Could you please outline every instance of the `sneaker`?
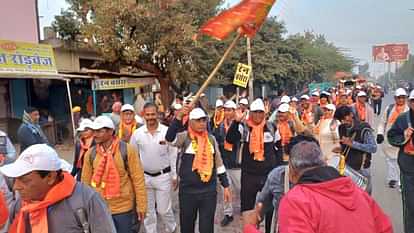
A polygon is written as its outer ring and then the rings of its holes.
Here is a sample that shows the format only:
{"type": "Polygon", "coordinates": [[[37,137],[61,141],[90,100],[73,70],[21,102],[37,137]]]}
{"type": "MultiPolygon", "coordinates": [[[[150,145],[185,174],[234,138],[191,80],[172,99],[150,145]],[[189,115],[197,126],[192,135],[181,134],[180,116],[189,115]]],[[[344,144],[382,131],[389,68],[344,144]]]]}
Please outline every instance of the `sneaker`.
{"type": "Polygon", "coordinates": [[[388,184],[389,188],[397,188],[398,186],[397,181],[395,180],[390,180],[388,184]]]}
{"type": "Polygon", "coordinates": [[[228,225],[234,220],[233,216],[225,215],[222,221],[221,222],[221,226],[224,227],[228,225]]]}

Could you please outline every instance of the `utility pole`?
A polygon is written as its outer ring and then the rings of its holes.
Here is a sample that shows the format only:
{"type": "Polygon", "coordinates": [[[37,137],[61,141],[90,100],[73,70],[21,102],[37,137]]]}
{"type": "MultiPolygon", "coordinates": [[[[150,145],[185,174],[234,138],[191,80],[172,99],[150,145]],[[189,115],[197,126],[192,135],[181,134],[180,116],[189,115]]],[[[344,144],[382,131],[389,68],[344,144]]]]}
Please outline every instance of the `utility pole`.
{"type": "Polygon", "coordinates": [[[251,42],[249,37],[246,37],[247,41],[247,53],[248,65],[252,68],[251,71],[251,75],[250,77],[248,87],[249,85],[249,102],[252,103],[254,99],[254,79],[252,64],[251,55],[251,42]]]}

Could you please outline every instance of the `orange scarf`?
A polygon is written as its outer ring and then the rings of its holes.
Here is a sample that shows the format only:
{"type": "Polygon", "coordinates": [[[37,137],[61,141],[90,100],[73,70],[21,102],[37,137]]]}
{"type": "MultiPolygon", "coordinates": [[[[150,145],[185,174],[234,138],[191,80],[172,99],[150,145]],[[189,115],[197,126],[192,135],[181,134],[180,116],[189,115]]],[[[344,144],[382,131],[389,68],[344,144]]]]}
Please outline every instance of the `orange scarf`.
{"type": "Polygon", "coordinates": [[[289,125],[288,121],[283,121],[278,123],[279,134],[280,132],[282,146],[288,145],[290,141],[293,136],[292,131],[289,125]]]}
{"type": "Polygon", "coordinates": [[[132,135],[136,128],[137,123],[135,120],[135,118],[130,124],[126,124],[122,119],[122,115],[121,117],[121,120],[119,125],[118,138],[126,142],[130,142],[129,141],[132,135]]]}
{"type": "MultiPolygon", "coordinates": [[[[224,139],[224,149],[227,151],[233,151],[233,144],[226,142],[228,141],[224,139]]],[[[224,120],[224,124],[225,134],[227,135],[228,130],[230,126],[230,124],[228,124],[226,120],[224,120]]]]}
{"type": "Polygon", "coordinates": [[[92,136],[88,138],[87,139],[86,137],[84,141],[81,137],[80,142],[80,150],[78,160],[76,166],[78,168],[82,168],[83,164],[83,160],[84,154],[88,151],[92,144],[94,137],[92,136]]]}
{"type": "Polygon", "coordinates": [[[217,109],[216,108],[214,115],[213,121],[215,129],[216,127],[217,129],[219,125],[223,122],[224,118],[224,109],[219,110],[217,109]]]}
{"type": "Polygon", "coordinates": [[[253,153],[253,156],[254,160],[259,161],[264,161],[264,127],[266,122],[264,119],[259,125],[255,125],[250,118],[247,122],[247,125],[252,128],[250,135],[249,146],[249,150],[252,155],[253,153]]]}
{"type": "Polygon", "coordinates": [[[9,217],[9,215],[8,206],[4,196],[3,192],[0,192],[0,226],[4,225],[7,221],[9,217]]]}
{"type": "Polygon", "coordinates": [[[352,96],[348,96],[348,105],[354,104],[353,103],[353,101],[352,96]]]}
{"type": "Polygon", "coordinates": [[[391,115],[388,120],[388,124],[391,126],[396,120],[399,115],[404,111],[405,107],[405,105],[400,105],[402,106],[396,105],[395,105],[393,113],[391,115]]]}
{"type": "Polygon", "coordinates": [[[191,129],[191,127],[188,127],[189,138],[190,137],[192,141],[191,145],[193,149],[195,154],[192,166],[192,171],[197,171],[200,177],[203,182],[208,182],[211,178],[213,171],[213,164],[214,160],[213,155],[213,147],[209,139],[207,130],[201,133],[198,133],[191,129]]]}
{"type": "Polygon", "coordinates": [[[366,108],[365,104],[361,104],[358,102],[355,104],[356,108],[359,118],[361,121],[365,121],[366,119],[366,108]]]}
{"type": "Polygon", "coordinates": [[[114,157],[118,149],[119,143],[121,142],[116,137],[113,141],[111,146],[105,151],[101,144],[96,144],[96,153],[100,160],[98,166],[94,171],[92,179],[91,186],[95,188],[99,187],[103,189],[103,197],[107,199],[115,198],[120,196],[120,176],[114,160],[114,157]]]}
{"type": "Polygon", "coordinates": [[[33,203],[23,202],[22,206],[11,226],[9,230],[10,233],[25,233],[26,231],[25,213],[28,213],[31,227],[31,232],[36,233],[48,233],[48,229],[47,208],[52,205],[72,195],[73,191],[75,187],[76,183],[75,179],[68,173],[64,172],[63,175],[63,180],[58,183],[50,189],[43,201],[33,203]]]}

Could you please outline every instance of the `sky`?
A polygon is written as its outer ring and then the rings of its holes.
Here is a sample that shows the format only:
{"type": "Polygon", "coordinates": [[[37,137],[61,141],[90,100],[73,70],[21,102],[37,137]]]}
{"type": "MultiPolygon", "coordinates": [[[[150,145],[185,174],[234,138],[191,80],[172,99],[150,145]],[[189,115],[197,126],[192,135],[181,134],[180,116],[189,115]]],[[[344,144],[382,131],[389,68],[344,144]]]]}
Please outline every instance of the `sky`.
{"type": "MultiPolygon", "coordinates": [[[[301,33],[305,31],[311,31],[325,35],[327,39],[339,47],[343,48],[351,56],[358,59],[362,63],[369,62],[371,67],[371,73],[378,75],[386,70],[384,64],[373,65],[371,55],[372,46],[377,44],[394,43],[408,43],[410,48],[414,51],[414,11],[408,10],[414,7],[414,0],[356,0],[277,0],[277,1],[270,14],[276,16],[285,23],[287,29],[289,34],[301,33]]],[[[66,8],[67,5],[64,0],[39,0],[39,7],[40,23],[41,27],[50,25],[54,18],[54,16],[59,14],[62,8],[66,8]]],[[[226,0],[226,4],[233,5],[239,2],[239,0],[226,0]]]]}

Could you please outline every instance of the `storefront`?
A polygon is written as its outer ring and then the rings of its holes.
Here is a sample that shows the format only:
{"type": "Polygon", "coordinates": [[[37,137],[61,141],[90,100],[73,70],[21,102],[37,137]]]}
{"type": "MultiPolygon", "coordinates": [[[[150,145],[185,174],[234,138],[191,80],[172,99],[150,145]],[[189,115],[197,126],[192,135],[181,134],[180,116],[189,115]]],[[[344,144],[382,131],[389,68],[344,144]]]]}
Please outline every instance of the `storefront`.
{"type": "Polygon", "coordinates": [[[41,124],[51,142],[56,143],[62,141],[64,136],[69,136],[73,130],[71,128],[71,122],[70,103],[67,89],[69,80],[59,75],[57,71],[53,51],[50,45],[0,40],[0,129],[7,132],[13,141],[15,141],[17,130],[20,124],[24,109],[30,106],[38,108],[41,115],[41,124]]]}
{"type": "Polygon", "coordinates": [[[98,70],[84,70],[81,72],[59,73],[65,77],[70,77],[71,81],[70,86],[73,106],[77,106],[81,107],[82,116],[96,116],[101,114],[110,113],[112,110],[112,104],[117,101],[118,101],[124,104],[134,104],[136,97],[139,93],[147,93],[152,92],[152,86],[156,83],[155,75],[146,72],[138,73],[121,73],[98,70]]]}

